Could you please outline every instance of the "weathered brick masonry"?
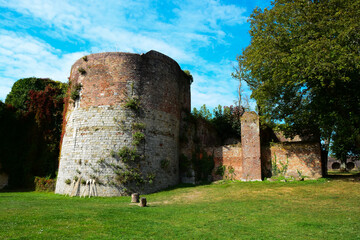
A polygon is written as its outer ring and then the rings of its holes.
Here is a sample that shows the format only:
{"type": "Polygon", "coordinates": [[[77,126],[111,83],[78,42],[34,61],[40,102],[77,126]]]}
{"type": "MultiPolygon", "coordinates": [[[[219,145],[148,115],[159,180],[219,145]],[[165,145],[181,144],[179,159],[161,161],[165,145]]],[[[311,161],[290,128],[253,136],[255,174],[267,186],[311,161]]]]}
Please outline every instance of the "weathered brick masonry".
{"type": "MultiPolygon", "coordinates": [[[[125,53],[107,53],[93,54],[79,60],[72,66],[70,78],[71,88],[77,84],[81,84],[80,99],[74,102],[70,101],[66,115],[66,126],[61,148],[59,172],[56,188],[56,193],[65,194],[72,190],[69,181],[80,177],[84,180],[96,179],[98,195],[103,196],[113,196],[126,195],[133,191],[147,193],[156,191],[178,183],[179,179],[179,134],[181,111],[190,111],[190,81],[175,61],[164,55],[154,51],[142,55],[125,53]],[[140,156],[138,161],[133,163],[131,168],[127,167],[123,160],[115,154],[125,147],[136,150],[136,155],[140,156]],[[141,131],[145,136],[145,140],[135,147],[133,143],[134,128],[136,124],[146,126],[141,131]],[[125,108],[125,103],[130,99],[139,99],[140,107],[138,111],[125,108]]],[[[80,185],[78,196],[82,191],[85,185],[80,185]]]]}
{"type": "MultiPolygon", "coordinates": [[[[275,133],[270,129],[262,130],[259,126],[259,117],[253,112],[245,112],[241,119],[241,139],[227,139],[224,144],[219,141],[220,137],[213,127],[199,118],[196,123],[188,123],[186,129],[185,133],[187,141],[186,144],[182,144],[180,150],[187,158],[191,158],[196,149],[195,138],[197,143],[198,148],[205,150],[208,155],[212,155],[214,160],[214,169],[212,173],[212,180],[231,179],[246,181],[260,180],[272,177],[273,168],[285,171],[281,174],[287,177],[306,177],[310,179],[316,179],[322,176],[321,169],[321,153],[319,139],[309,136],[300,138],[298,135],[292,139],[285,138],[281,133],[275,133]],[[266,136],[268,133],[272,137],[266,136]],[[220,171],[224,175],[219,175],[220,171]]],[[[196,182],[196,177],[187,173],[181,177],[184,182],[196,182]]],[[[192,175],[197,175],[193,171],[192,175]]]]}
{"type": "MultiPolygon", "coordinates": [[[[242,139],[233,139],[221,143],[219,135],[211,125],[201,120],[189,120],[190,104],[190,80],[175,61],[158,52],[151,51],[145,54],[115,53],[102,53],[89,55],[80,59],[72,66],[70,78],[70,91],[80,95],[68,101],[64,118],[63,135],[60,156],[60,162],[56,187],[56,193],[65,194],[70,192],[75,188],[69,183],[79,178],[83,180],[96,179],[98,196],[114,196],[127,195],[132,192],[149,193],[157,191],[178,183],[180,178],[188,182],[196,182],[195,172],[190,170],[182,173],[179,170],[179,157],[186,159],[202,158],[204,153],[213,157],[214,161],[213,179],[229,178],[249,181],[258,180],[271,176],[272,163],[276,155],[277,163],[289,162],[286,174],[294,176],[300,173],[311,178],[321,177],[320,142],[291,142],[279,139],[275,144],[265,143],[261,139],[258,116],[254,113],[245,113],[242,118],[242,139]],[[226,170],[221,177],[216,173],[220,166],[226,170]],[[136,134],[143,137],[136,143],[136,134]]],[[[75,195],[81,194],[87,186],[80,184],[75,195]]]]}
{"type": "Polygon", "coordinates": [[[307,177],[311,179],[316,179],[322,177],[321,164],[321,150],[319,142],[311,142],[294,141],[290,142],[283,142],[273,143],[268,146],[262,147],[263,171],[265,168],[264,177],[271,177],[271,168],[276,164],[277,168],[281,170],[285,165],[287,169],[284,175],[287,177],[293,177],[297,178],[302,177],[307,177]]]}
{"type": "Polygon", "coordinates": [[[260,135],[259,118],[255,112],[245,112],[241,119],[241,136],[243,159],[242,157],[243,167],[242,175],[240,180],[249,181],[257,180],[261,180],[261,156],[260,139],[260,135]]]}
{"type": "Polygon", "coordinates": [[[243,155],[240,141],[235,144],[231,144],[215,147],[206,148],[209,153],[213,153],[215,165],[214,166],[214,170],[212,174],[213,180],[230,179],[241,179],[241,176],[243,176],[243,164],[242,157],[243,155]],[[222,176],[216,173],[219,168],[223,168],[224,174],[222,176]]]}
{"type": "MultiPolygon", "coordinates": [[[[270,178],[274,169],[283,170],[281,174],[287,177],[293,177],[297,178],[306,177],[310,179],[316,179],[322,177],[321,164],[321,152],[320,143],[318,139],[311,136],[303,137],[296,136],[292,139],[285,138],[281,133],[274,133],[271,129],[261,130],[259,126],[259,117],[253,112],[245,112],[241,119],[241,139],[233,139],[229,141],[233,144],[221,144],[217,141],[205,141],[202,139],[213,139],[219,138],[209,126],[205,131],[206,125],[200,124],[201,131],[197,131],[198,138],[200,141],[199,145],[205,149],[208,154],[213,155],[215,165],[212,174],[213,180],[228,179],[233,179],[247,181],[261,180],[265,178],[270,178]],[[222,176],[218,174],[218,168],[222,168],[224,172],[222,176]],[[269,134],[269,131],[272,135],[271,137],[263,135],[269,134]]],[[[188,143],[187,153],[191,152],[188,143]]],[[[182,147],[181,151],[185,151],[182,147]]]]}

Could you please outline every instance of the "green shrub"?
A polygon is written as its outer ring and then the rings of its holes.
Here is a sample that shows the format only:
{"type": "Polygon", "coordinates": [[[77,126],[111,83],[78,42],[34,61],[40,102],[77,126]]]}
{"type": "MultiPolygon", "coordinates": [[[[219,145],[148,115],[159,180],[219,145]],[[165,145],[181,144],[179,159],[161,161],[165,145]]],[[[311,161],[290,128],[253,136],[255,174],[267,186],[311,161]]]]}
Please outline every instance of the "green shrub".
{"type": "Polygon", "coordinates": [[[216,170],[215,174],[220,176],[224,176],[226,168],[226,166],[222,165],[220,165],[216,170]]]}
{"type": "Polygon", "coordinates": [[[124,163],[125,162],[131,161],[135,161],[139,159],[140,159],[139,153],[138,155],[137,152],[136,148],[131,149],[126,146],[124,146],[119,150],[118,155],[124,163]]]}
{"type": "Polygon", "coordinates": [[[133,111],[138,111],[140,108],[140,102],[139,98],[135,97],[130,97],[126,99],[124,107],[128,109],[135,110],[133,111]]]}
{"type": "Polygon", "coordinates": [[[144,133],[140,132],[134,132],[132,135],[133,140],[132,143],[134,145],[139,145],[145,138],[145,137],[144,133]]]}
{"type": "Polygon", "coordinates": [[[35,191],[44,192],[53,192],[55,191],[56,179],[50,179],[50,177],[35,177],[34,184],[35,182],[35,191]]]}
{"type": "Polygon", "coordinates": [[[128,183],[133,180],[133,176],[131,172],[129,171],[124,171],[120,172],[115,172],[116,174],[116,178],[114,179],[120,183],[124,184],[128,183]]]}
{"type": "Polygon", "coordinates": [[[155,178],[156,178],[156,174],[155,173],[151,173],[147,175],[147,179],[149,184],[152,184],[153,183],[155,178]]]}
{"type": "Polygon", "coordinates": [[[125,184],[132,182],[135,182],[137,186],[144,183],[144,180],[140,171],[138,170],[140,169],[133,168],[129,170],[119,171],[114,171],[117,176],[115,177],[116,181],[120,183],[125,184]]]}
{"type": "Polygon", "coordinates": [[[286,173],[288,168],[289,162],[288,158],[287,157],[286,162],[279,161],[278,163],[276,154],[274,154],[274,159],[271,160],[272,168],[272,176],[285,176],[286,173]]]}
{"type": "Polygon", "coordinates": [[[134,122],[136,123],[132,123],[132,129],[135,130],[144,130],[146,126],[144,123],[142,123],[134,122]]]}
{"type": "Polygon", "coordinates": [[[184,72],[186,77],[188,80],[191,85],[193,81],[193,76],[191,74],[189,70],[185,70],[182,72],[184,72]]]}

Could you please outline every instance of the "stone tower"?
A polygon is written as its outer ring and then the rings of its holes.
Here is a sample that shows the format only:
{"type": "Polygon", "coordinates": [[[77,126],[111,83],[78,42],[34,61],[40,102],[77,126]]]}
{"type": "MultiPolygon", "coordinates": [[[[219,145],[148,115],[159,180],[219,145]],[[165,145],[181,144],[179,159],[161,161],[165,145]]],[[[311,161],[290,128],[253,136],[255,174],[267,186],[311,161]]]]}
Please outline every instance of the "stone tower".
{"type": "Polygon", "coordinates": [[[92,54],[84,57],[75,62],[71,70],[68,102],[65,111],[59,170],[55,192],[61,194],[70,193],[74,189],[73,181],[79,182],[75,195],[79,195],[85,187],[85,181],[92,179],[96,180],[97,196],[116,196],[127,195],[132,192],[149,193],[157,191],[178,183],[179,179],[179,135],[181,116],[182,111],[190,111],[190,78],[183,72],[175,61],[168,57],[155,51],[151,51],[145,54],[117,53],[119,52],[92,54]]]}

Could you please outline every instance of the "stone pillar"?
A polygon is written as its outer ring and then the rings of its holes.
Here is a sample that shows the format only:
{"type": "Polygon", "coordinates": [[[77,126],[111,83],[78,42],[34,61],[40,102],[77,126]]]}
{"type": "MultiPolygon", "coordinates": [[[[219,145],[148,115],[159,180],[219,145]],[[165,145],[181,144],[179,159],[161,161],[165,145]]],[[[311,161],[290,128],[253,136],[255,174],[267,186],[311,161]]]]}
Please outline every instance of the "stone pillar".
{"type": "Polygon", "coordinates": [[[140,200],[139,206],[142,207],[146,207],[147,206],[147,202],[146,198],[142,197],[140,200]]]}
{"type": "Polygon", "coordinates": [[[242,181],[261,181],[261,150],[260,139],[259,116],[254,112],[245,112],[241,118],[241,137],[243,160],[243,174],[241,178],[242,181]]]}
{"type": "Polygon", "coordinates": [[[131,200],[132,203],[139,203],[139,195],[140,197],[139,193],[133,193],[131,196],[132,199],[131,200]]]}

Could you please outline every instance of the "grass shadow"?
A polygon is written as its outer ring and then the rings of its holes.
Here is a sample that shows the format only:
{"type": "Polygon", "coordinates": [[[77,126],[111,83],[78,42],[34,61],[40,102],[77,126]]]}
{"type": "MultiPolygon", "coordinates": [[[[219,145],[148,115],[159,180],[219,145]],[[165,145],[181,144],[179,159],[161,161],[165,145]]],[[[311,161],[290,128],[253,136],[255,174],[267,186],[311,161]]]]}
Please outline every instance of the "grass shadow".
{"type": "Polygon", "coordinates": [[[338,171],[336,172],[329,172],[326,176],[326,178],[333,180],[353,181],[360,181],[360,173],[359,171],[347,172],[342,172],[338,171]]]}
{"type": "Polygon", "coordinates": [[[35,188],[31,187],[33,188],[10,188],[7,186],[2,189],[0,189],[0,193],[6,193],[21,192],[31,192],[35,191],[35,188]]]}

